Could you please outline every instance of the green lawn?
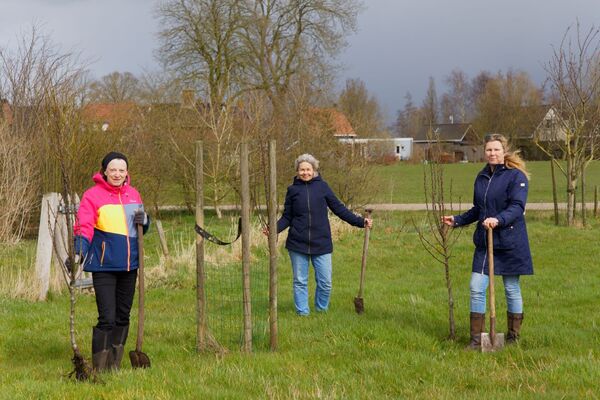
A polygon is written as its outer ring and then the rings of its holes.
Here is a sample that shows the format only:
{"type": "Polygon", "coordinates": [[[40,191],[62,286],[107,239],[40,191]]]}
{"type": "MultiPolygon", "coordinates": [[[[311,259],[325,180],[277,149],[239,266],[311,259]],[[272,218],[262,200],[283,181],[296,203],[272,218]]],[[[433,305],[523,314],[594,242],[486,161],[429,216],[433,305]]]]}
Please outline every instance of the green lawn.
{"type": "MultiPolygon", "coordinates": [[[[369,203],[421,203],[425,201],[424,196],[423,173],[427,166],[422,164],[400,163],[385,166],[379,165],[374,166],[371,174],[373,186],[369,189],[372,194],[369,199],[369,203]]],[[[449,187],[452,183],[452,202],[471,202],[473,184],[476,174],[483,168],[483,163],[469,164],[444,164],[446,182],[449,187]]],[[[536,161],[526,163],[531,175],[531,182],[529,196],[529,202],[552,202],[551,172],[549,162],[536,161]]],[[[586,201],[591,203],[594,199],[594,185],[600,186],[600,161],[593,161],[586,171],[586,201]]],[[[160,196],[161,205],[184,205],[183,195],[179,186],[173,183],[166,185],[160,196]]],[[[559,202],[566,202],[566,180],[562,172],[556,169],[559,202]]],[[[221,203],[226,204],[239,203],[239,197],[233,192],[221,203]]],[[[279,188],[278,196],[281,204],[284,198],[287,184],[279,188]]],[[[213,206],[207,196],[205,206],[213,206]]],[[[579,198],[581,193],[579,188],[576,196],[579,198]]],[[[208,197],[208,184],[205,193],[208,197]]],[[[325,173],[324,180],[329,179],[325,173]]]]}
{"type": "MultiPolygon", "coordinates": [[[[423,170],[427,169],[427,165],[417,164],[400,163],[388,166],[374,166],[373,176],[379,187],[372,201],[374,203],[420,203],[424,202],[423,170]]],[[[472,202],[473,183],[476,175],[483,167],[484,163],[470,164],[444,164],[445,181],[448,185],[452,184],[453,201],[472,202]]],[[[552,202],[551,170],[549,162],[537,161],[527,163],[527,167],[531,174],[531,180],[528,202],[552,202]]],[[[594,185],[600,186],[600,161],[593,161],[586,171],[586,201],[592,202],[594,198],[594,185]]],[[[559,202],[566,202],[566,180],[562,172],[556,169],[559,202]]],[[[581,197],[579,188],[577,198],[581,197]]]]}
{"type": "MultiPolygon", "coordinates": [[[[102,375],[103,384],[77,383],[65,376],[71,370],[68,337],[68,296],[54,292],[45,303],[0,296],[0,399],[188,399],[209,398],[238,399],[387,399],[408,398],[439,399],[474,398],[501,399],[528,398],[597,398],[600,375],[600,315],[597,310],[599,279],[596,261],[598,220],[590,228],[572,229],[552,225],[550,213],[528,213],[528,222],[536,275],[522,278],[526,315],[520,344],[490,355],[464,351],[468,332],[468,286],[472,249],[470,228],[465,229],[455,248],[452,261],[458,341],[448,341],[447,298],[442,268],[422,249],[410,219],[422,220],[423,213],[377,213],[371,237],[365,293],[365,315],[356,316],[352,301],[358,289],[363,231],[345,228],[335,243],[332,303],[330,312],[302,318],[294,315],[291,291],[291,274],[287,254],[282,250],[279,266],[279,352],[266,351],[266,331],[255,332],[256,350],[250,355],[237,352],[235,332],[227,355],[195,354],[195,294],[193,268],[182,261],[186,257],[167,265],[163,275],[157,274],[159,259],[155,230],[146,237],[150,288],[146,296],[146,327],[144,349],[153,362],[150,370],[132,370],[127,359],[120,373],[102,375]]],[[[191,249],[191,217],[172,215],[164,220],[174,257],[191,249]]],[[[94,297],[82,294],[78,301],[78,335],[84,354],[89,357],[89,342],[96,315],[94,297]]],[[[255,227],[254,268],[265,268],[264,241],[255,227]]],[[[206,225],[226,237],[232,227],[231,218],[219,223],[210,216],[206,225]]],[[[505,326],[505,308],[501,280],[497,280],[498,293],[498,327],[505,326]]],[[[252,285],[264,291],[264,273],[252,285]]],[[[256,299],[259,315],[267,301],[256,299]]],[[[5,274],[12,266],[0,263],[0,273],[5,274]]],[[[126,350],[132,350],[136,339],[133,333],[126,350]]],[[[236,257],[223,253],[221,260],[230,261],[236,257]]],[[[212,290],[227,292],[225,285],[212,290]]],[[[311,282],[311,301],[315,285],[311,282]]]]}

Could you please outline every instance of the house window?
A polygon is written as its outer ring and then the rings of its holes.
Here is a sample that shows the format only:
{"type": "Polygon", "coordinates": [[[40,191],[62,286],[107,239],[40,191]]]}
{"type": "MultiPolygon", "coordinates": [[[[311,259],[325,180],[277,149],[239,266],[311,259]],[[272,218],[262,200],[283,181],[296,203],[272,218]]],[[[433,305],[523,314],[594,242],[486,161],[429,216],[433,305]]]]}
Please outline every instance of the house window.
{"type": "Polygon", "coordinates": [[[400,154],[400,146],[396,146],[396,154],[400,154]]]}

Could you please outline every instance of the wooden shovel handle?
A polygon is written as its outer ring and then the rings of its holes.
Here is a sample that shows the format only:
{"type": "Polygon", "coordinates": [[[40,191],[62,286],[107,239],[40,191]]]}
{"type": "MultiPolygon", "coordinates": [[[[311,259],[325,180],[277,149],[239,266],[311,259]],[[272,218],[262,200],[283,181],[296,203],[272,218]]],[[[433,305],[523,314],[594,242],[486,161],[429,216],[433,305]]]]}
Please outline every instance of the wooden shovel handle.
{"type": "Polygon", "coordinates": [[[137,232],[138,252],[139,258],[138,262],[139,266],[138,271],[138,280],[139,289],[138,298],[139,302],[138,309],[138,323],[137,330],[136,351],[141,353],[143,341],[144,321],[144,289],[145,285],[144,280],[144,256],[143,233],[143,227],[141,224],[137,224],[137,232]]]}
{"type": "MultiPolygon", "coordinates": [[[[366,265],[368,250],[370,232],[370,228],[365,225],[365,234],[364,238],[362,259],[360,280],[358,297],[361,298],[363,297],[364,285],[364,281],[366,269],[366,265]]],[[[372,211],[371,209],[365,209],[365,219],[370,218],[372,211]]]]}
{"type": "Polygon", "coordinates": [[[493,228],[489,227],[487,229],[487,247],[489,281],[490,303],[490,336],[493,344],[494,344],[496,331],[495,328],[496,317],[495,300],[494,273],[494,265],[493,242],[493,228]]]}

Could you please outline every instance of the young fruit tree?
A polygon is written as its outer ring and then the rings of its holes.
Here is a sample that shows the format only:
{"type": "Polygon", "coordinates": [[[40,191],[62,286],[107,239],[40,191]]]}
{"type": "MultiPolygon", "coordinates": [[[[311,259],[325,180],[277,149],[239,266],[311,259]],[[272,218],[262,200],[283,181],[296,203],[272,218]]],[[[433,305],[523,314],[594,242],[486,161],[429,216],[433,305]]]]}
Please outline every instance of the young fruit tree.
{"type": "MultiPolygon", "coordinates": [[[[431,163],[426,164],[423,175],[424,179],[424,189],[426,209],[426,223],[419,225],[413,218],[413,224],[417,232],[422,245],[434,260],[442,264],[444,268],[446,286],[448,298],[449,338],[454,341],[456,337],[454,311],[454,302],[450,269],[450,262],[453,247],[459,237],[461,230],[448,229],[449,227],[441,222],[443,216],[452,214],[453,210],[451,198],[452,194],[452,184],[447,185],[444,178],[444,165],[434,160],[431,163]]],[[[438,141],[434,146],[439,155],[442,149],[438,141]]]]}

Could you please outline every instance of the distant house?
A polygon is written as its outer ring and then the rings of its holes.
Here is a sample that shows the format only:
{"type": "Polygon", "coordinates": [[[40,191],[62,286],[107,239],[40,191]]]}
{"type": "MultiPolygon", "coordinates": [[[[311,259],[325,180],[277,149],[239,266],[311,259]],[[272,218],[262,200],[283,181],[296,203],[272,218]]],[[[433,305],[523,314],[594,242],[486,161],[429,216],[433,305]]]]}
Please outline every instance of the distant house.
{"type": "Polygon", "coordinates": [[[419,130],[413,137],[414,152],[419,154],[426,160],[436,160],[444,162],[479,162],[483,160],[483,152],[481,140],[474,130],[471,124],[467,123],[458,123],[454,124],[436,124],[429,126],[422,126],[419,130]]]}
{"type": "Polygon", "coordinates": [[[350,145],[353,152],[358,152],[367,158],[375,158],[386,157],[397,160],[407,160],[411,158],[412,152],[412,138],[362,138],[358,136],[344,113],[334,108],[313,108],[309,111],[326,127],[340,143],[350,145]]]}
{"type": "Polygon", "coordinates": [[[338,140],[342,143],[350,145],[355,152],[359,149],[365,157],[372,158],[379,158],[397,160],[411,160],[413,153],[413,138],[370,138],[348,137],[338,137],[338,140]]]}
{"type": "MultiPolygon", "coordinates": [[[[545,148],[552,151],[552,144],[556,144],[555,150],[559,150],[559,145],[565,142],[567,137],[565,121],[561,116],[557,108],[551,105],[542,105],[538,106],[525,107],[520,111],[525,117],[520,124],[519,131],[514,140],[515,147],[520,149],[524,158],[531,160],[538,159],[546,159],[547,155],[537,147],[536,142],[540,144],[545,148]]],[[[556,155],[560,158],[560,153],[556,155]]]]}
{"type": "Polygon", "coordinates": [[[314,121],[318,121],[329,130],[332,132],[333,136],[337,138],[355,138],[357,135],[348,119],[344,113],[332,107],[324,108],[311,107],[310,110],[311,116],[314,116],[314,121]]]}
{"type": "Polygon", "coordinates": [[[90,103],[84,106],[82,115],[85,122],[93,125],[97,129],[104,131],[127,128],[135,126],[139,122],[140,111],[137,105],[133,102],[125,102],[121,103],[90,103]]]}
{"type": "Polygon", "coordinates": [[[566,139],[566,134],[564,121],[559,114],[558,110],[552,105],[542,105],[538,106],[522,107],[520,113],[525,116],[521,121],[517,138],[522,139],[536,140],[540,142],[564,142],[566,139]]]}

